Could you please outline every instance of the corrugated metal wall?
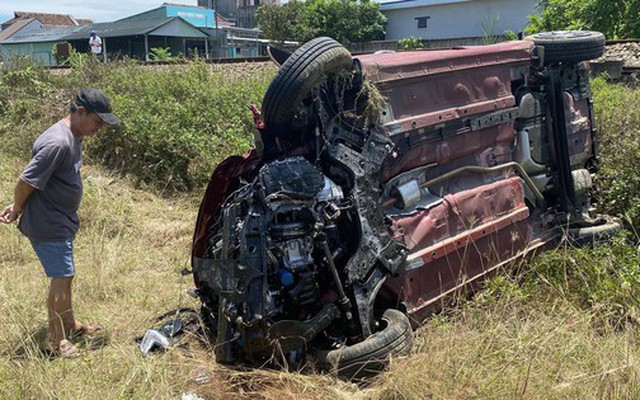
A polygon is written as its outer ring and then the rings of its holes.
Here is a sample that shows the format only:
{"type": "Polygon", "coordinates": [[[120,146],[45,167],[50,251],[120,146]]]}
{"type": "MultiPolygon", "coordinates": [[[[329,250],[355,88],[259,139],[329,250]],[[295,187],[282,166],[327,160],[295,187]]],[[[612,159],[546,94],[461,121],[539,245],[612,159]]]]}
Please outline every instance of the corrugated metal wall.
{"type": "Polygon", "coordinates": [[[4,57],[20,56],[29,55],[35,60],[46,66],[51,66],[56,65],[55,59],[52,53],[54,44],[54,42],[45,42],[43,43],[32,43],[10,44],[6,44],[0,45],[0,54],[4,57]]]}

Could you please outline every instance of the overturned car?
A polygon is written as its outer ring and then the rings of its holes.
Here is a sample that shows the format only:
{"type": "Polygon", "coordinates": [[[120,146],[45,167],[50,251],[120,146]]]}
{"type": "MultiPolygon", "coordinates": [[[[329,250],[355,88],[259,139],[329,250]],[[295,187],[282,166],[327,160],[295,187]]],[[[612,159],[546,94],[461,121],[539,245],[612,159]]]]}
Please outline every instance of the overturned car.
{"type": "Polygon", "coordinates": [[[307,359],[346,378],[360,378],[380,369],[391,355],[407,354],[412,346],[413,328],[441,305],[451,294],[480,282],[482,278],[517,259],[566,239],[585,244],[606,236],[621,228],[615,220],[595,213],[593,203],[598,146],[586,60],[601,56],[605,39],[599,32],[543,32],[525,40],[433,51],[382,52],[354,57],[331,38],[317,38],[303,45],[285,60],[265,94],[261,112],[254,108],[259,147],[242,156],[232,156],[216,167],[202,202],[193,239],[192,266],[203,317],[215,346],[216,359],[223,363],[279,361],[293,365],[307,359]]]}

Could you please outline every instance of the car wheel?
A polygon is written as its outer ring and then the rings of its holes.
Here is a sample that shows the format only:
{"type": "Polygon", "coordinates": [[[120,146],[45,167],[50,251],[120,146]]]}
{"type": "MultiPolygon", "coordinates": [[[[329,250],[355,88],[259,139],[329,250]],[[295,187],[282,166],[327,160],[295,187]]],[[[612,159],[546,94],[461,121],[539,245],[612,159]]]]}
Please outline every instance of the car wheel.
{"type": "Polygon", "coordinates": [[[579,246],[587,246],[601,243],[605,243],[609,241],[622,229],[622,225],[621,220],[606,215],[601,217],[601,223],[592,226],[576,228],[571,228],[567,230],[567,238],[572,245],[579,246]]]}
{"type": "Polygon", "coordinates": [[[555,31],[551,32],[543,32],[531,35],[524,38],[532,41],[537,45],[544,46],[544,65],[562,62],[571,63],[589,60],[597,58],[603,54],[605,45],[605,37],[602,33],[593,31],[555,31]]]}
{"type": "Polygon", "coordinates": [[[317,350],[312,353],[317,363],[322,369],[335,371],[340,378],[347,379],[361,379],[376,374],[386,367],[390,356],[406,355],[410,352],[413,341],[413,334],[410,322],[407,316],[399,310],[389,309],[384,312],[382,319],[383,329],[368,337],[362,342],[332,350],[317,350]]]}
{"type": "Polygon", "coordinates": [[[343,71],[349,71],[352,65],[352,57],[348,50],[335,40],[327,37],[319,37],[306,43],[288,57],[269,86],[263,99],[262,112],[266,128],[273,135],[294,143],[301,140],[302,133],[295,126],[296,115],[302,102],[309,94],[316,85],[320,84],[327,74],[343,71]]]}

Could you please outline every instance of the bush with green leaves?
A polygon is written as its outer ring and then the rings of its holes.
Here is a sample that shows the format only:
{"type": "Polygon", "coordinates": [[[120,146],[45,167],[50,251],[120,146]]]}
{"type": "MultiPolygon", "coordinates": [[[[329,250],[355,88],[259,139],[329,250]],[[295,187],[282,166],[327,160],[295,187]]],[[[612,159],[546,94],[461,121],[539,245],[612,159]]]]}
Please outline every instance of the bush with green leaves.
{"type": "Polygon", "coordinates": [[[503,34],[503,36],[504,40],[509,41],[518,40],[518,34],[517,34],[512,30],[506,30],[503,34]]]}
{"type": "Polygon", "coordinates": [[[420,38],[416,37],[408,37],[398,40],[397,44],[397,48],[400,50],[406,50],[421,49],[424,47],[420,38]]]}
{"type": "Polygon", "coordinates": [[[274,66],[270,64],[211,65],[200,61],[165,67],[145,67],[132,60],[118,63],[102,63],[92,58],[70,59],[71,69],[65,74],[53,74],[28,60],[19,60],[4,66],[0,72],[0,140],[4,143],[0,151],[28,158],[34,139],[53,123],[67,114],[70,102],[79,88],[91,86],[103,90],[110,96],[115,113],[124,121],[120,128],[110,128],[85,143],[85,156],[88,162],[102,163],[108,169],[128,174],[139,182],[164,190],[186,190],[204,185],[216,164],[228,155],[241,152],[250,147],[252,136],[252,117],[248,107],[252,103],[260,104],[265,90],[275,72],[274,66]]]}
{"type": "Polygon", "coordinates": [[[600,169],[597,182],[599,189],[600,209],[606,212],[624,217],[633,227],[640,227],[640,171],[636,166],[640,164],[640,110],[629,106],[640,102],[640,89],[620,83],[609,83],[602,77],[592,80],[592,86],[596,116],[596,120],[599,132],[600,169]]]}
{"type": "Polygon", "coordinates": [[[150,48],[150,61],[159,61],[163,62],[170,61],[174,61],[178,59],[178,57],[173,56],[169,47],[161,48],[163,47],[150,48]]]}
{"type": "Polygon", "coordinates": [[[259,103],[272,75],[272,70],[255,72],[250,69],[238,76],[231,76],[221,73],[212,75],[209,64],[194,62],[183,67],[162,71],[137,68],[136,74],[131,74],[127,68],[116,69],[104,87],[111,95],[116,112],[125,122],[125,126],[109,135],[104,135],[93,141],[88,153],[114,168],[133,171],[145,181],[160,182],[182,189],[189,189],[206,181],[216,164],[227,155],[246,150],[250,146],[252,121],[248,106],[252,103],[259,103]]]}
{"type": "Polygon", "coordinates": [[[497,27],[500,21],[500,16],[488,16],[480,24],[483,32],[482,37],[482,43],[486,45],[493,44],[499,42],[500,38],[497,32],[497,27]]]}
{"type": "Polygon", "coordinates": [[[304,42],[320,36],[329,36],[342,43],[353,42],[361,42],[384,39],[386,18],[379,10],[379,4],[369,0],[308,0],[304,1],[293,0],[278,6],[275,2],[266,2],[259,7],[256,13],[256,22],[267,38],[276,41],[291,40],[304,42]]]}
{"type": "Polygon", "coordinates": [[[542,31],[565,30],[593,30],[602,32],[608,39],[615,39],[636,38],[640,36],[640,20],[638,16],[640,12],[640,0],[619,0],[615,1],[607,0],[540,0],[536,6],[538,13],[529,16],[530,23],[526,29],[526,33],[534,33],[542,31]]]}
{"type": "Polygon", "coordinates": [[[40,133],[58,119],[64,115],[65,110],[57,110],[49,106],[57,102],[60,98],[60,94],[57,89],[59,80],[40,65],[25,57],[13,57],[6,60],[0,68],[0,140],[2,144],[0,152],[15,156],[26,157],[30,154],[33,141],[40,133]]]}
{"type": "Polygon", "coordinates": [[[564,248],[544,253],[537,257],[524,275],[525,292],[530,293],[540,289],[541,284],[555,295],[563,298],[580,308],[592,310],[597,318],[596,324],[605,323],[621,329],[628,323],[640,323],[640,293],[637,289],[640,285],[640,270],[638,266],[640,255],[638,248],[629,245],[630,237],[623,235],[618,237],[610,244],[604,244],[591,248],[576,249],[564,248]]]}

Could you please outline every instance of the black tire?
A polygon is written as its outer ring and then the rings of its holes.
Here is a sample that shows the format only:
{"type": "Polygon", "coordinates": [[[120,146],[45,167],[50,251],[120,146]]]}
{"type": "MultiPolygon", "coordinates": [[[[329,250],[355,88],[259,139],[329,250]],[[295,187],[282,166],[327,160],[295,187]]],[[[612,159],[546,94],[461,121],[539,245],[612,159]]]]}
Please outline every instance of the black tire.
{"type": "Polygon", "coordinates": [[[551,32],[541,32],[524,38],[532,41],[537,45],[544,46],[544,64],[547,65],[560,62],[571,63],[585,61],[597,58],[603,54],[605,45],[605,37],[602,33],[593,31],[555,31],[551,32]]]}
{"type": "Polygon", "coordinates": [[[613,237],[615,237],[622,228],[621,220],[605,215],[600,218],[602,219],[600,223],[592,226],[576,228],[571,228],[567,230],[567,237],[571,245],[578,246],[590,246],[601,243],[609,243],[613,237]]]}
{"type": "Polygon", "coordinates": [[[306,43],[288,57],[267,89],[262,104],[262,114],[264,118],[266,129],[274,135],[291,142],[299,141],[301,133],[293,129],[292,122],[294,116],[304,98],[308,96],[314,86],[320,84],[327,74],[350,70],[352,65],[352,58],[350,52],[339,43],[329,37],[319,37],[306,43]]]}
{"type": "Polygon", "coordinates": [[[325,351],[317,350],[311,354],[322,369],[336,372],[340,378],[350,380],[357,380],[377,374],[387,366],[390,356],[406,355],[410,352],[413,341],[413,334],[410,322],[407,316],[399,310],[389,309],[384,312],[382,319],[387,325],[382,330],[373,334],[360,343],[333,350],[325,351]]]}

